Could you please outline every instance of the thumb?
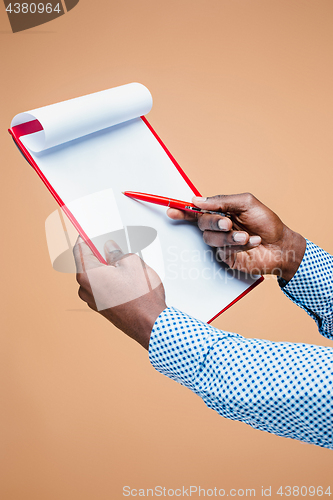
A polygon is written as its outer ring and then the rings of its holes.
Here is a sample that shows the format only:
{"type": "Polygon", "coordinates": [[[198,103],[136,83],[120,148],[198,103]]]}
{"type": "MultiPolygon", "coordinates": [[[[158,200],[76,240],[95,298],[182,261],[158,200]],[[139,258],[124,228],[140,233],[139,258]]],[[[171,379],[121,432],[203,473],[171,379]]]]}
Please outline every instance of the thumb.
{"type": "Polygon", "coordinates": [[[118,245],[117,243],[112,240],[110,240],[106,242],[104,246],[104,250],[106,258],[108,265],[111,265],[116,266],[118,261],[124,256],[124,255],[121,249],[118,245]]]}
{"type": "Polygon", "coordinates": [[[77,269],[77,273],[84,273],[94,268],[104,266],[99,261],[92,251],[89,247],[80,236],[79,236],[73,249],[74,257],[77,269]]]}
{"type": "Polygon", "coordinates": [[[248,193],[242,193],[244,194],[228,195],[219,195],[207,198],[195,197],[191,198],[193,203],[200,208],[208,210],[225,212],[237,214],[244,212],[250,209],[256,199],[254,196],[248,193]]]}

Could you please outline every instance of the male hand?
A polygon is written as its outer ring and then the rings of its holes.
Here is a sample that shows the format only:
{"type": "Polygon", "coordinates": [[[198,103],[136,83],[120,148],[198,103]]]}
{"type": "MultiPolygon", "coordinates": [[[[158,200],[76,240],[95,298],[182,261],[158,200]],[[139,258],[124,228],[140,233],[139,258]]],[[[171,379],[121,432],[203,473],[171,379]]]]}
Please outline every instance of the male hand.
{"type": "Polygon", "coordinates": [[[279,218],[276,214],[263,204],[251,194],[246,193],[235,195],[220,195],[208,198],[194,197],[192,201],[198,208],[214,211],[219,211],[229,214],[230,218],[209,214],[197,214],[173,209],[169,209],[167,213],[170,218],[174,219],[197,220],[198,226],[203,232],[204,241],[210,246],[217,248],[217,258],[227,264],[234,269],[254,274],[275,274],[289,281],[298,269],[305,251],[306,241],[301,235],[289,229],[279,218]]]}
{"type": "Polygon", "coordinates": [[[86,302],[91,309],[97,311],[129,336],[140,343],[144,348],[148,349],[151,331],[157,317],[166,308],[164,287],[158,275],[135,254],[124,255],[118,245],[112,241],[108,241],[105,245],[105,254],[108,265],[100,263],[86,243],[79,237],[73,250],[77,269],[77,280],[80,286],[78,293],[81,299],[86,302]]]}

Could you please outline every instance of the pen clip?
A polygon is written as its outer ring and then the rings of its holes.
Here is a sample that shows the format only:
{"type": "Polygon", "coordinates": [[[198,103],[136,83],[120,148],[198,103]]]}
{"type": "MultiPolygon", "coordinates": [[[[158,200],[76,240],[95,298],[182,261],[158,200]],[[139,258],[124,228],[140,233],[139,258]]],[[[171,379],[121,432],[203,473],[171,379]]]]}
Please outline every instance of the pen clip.
{"type": "Polygon", "coordinates": [[[230,217],[228,214],[221,212],[212,211],[200,209],[200,208],[189,206],[185,206],[185,209],[199,213],[205,214],[209,214],[218,215],[224,217],[230,217]]]}

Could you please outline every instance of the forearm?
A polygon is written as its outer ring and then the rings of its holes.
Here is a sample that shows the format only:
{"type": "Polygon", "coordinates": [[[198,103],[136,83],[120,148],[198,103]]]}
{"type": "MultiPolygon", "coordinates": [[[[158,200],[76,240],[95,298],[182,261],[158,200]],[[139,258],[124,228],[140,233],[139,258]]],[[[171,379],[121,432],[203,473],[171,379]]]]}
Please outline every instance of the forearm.
{"type": "Polygon", "coordinates": [[[303,236],[296,232],[291,230],[286,226],[284,226],[283,231],[283,236],[279,253],[281,253],[281,269],[276,269],[277,273],[282,274],[282,278],[287,282],[291,280],[296,273],[304,257],[306,249],[306,240],[303,236]]]}
{"type": "Polygon", "coordinates": [[[333,257],[329,254],[311,242],[306,240],[307,244],[305,253],[301,263],[296,273],[288,283],[282,279],[278,280],[283,292],[295,303],[306,311],[317,323],[320,333],[329,338],[333,338],[333,257]]]}
{"type": "Polygon", "coordinates": [[[246,339],[236,334],[220,331],[196,320],[174,309],[170,308],[165,310],[156,321],[152,333],[149,351],[150,359],[154,367],[162,373],[186,386],[201,397],[207,406],[214,409],[221,415],[231,419],[243,421],[255,428],[328,448],[333,448],[332,425],[333,382],[332,363],[333,349],[305,344],[276,343],[258,339],[246,339]]]}

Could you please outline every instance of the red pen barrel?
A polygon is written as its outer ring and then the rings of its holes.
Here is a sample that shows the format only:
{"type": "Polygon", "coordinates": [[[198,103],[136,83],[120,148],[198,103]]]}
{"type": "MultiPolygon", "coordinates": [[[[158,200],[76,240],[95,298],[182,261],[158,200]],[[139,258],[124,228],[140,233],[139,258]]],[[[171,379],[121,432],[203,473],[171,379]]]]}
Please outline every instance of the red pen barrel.
{"type": "Polygon", "coordinates": [[[168,207],[171,208],[182,210],[187,210],[189,206],[190,207],[194,207],[196,206],[191,203],[178,200],[170,199],[170,203],[169,203],[168,207]]]}
{"type": "Polygon", "coordinates": [[[185,202],[183,201],[151,194],[135,192],[127,191],[122,193],[129,197],[142,201],[177,209],[184,210],[188,207],[194,207],[193,203],[185,202]]]}
{"type": "Polygon", "coordinates": [[[192,203],[170,198],[144,193],[127,191],[122,193],[131,198],[142,201],[160,205],[167,207],[176,209],[181,210],[185,210],[194,213],[207,213],[221,216],[226,217],[232,217],[227,214],[220,212],[211,211],[207,210],[203,210],[197,207],[192,203]]]}

